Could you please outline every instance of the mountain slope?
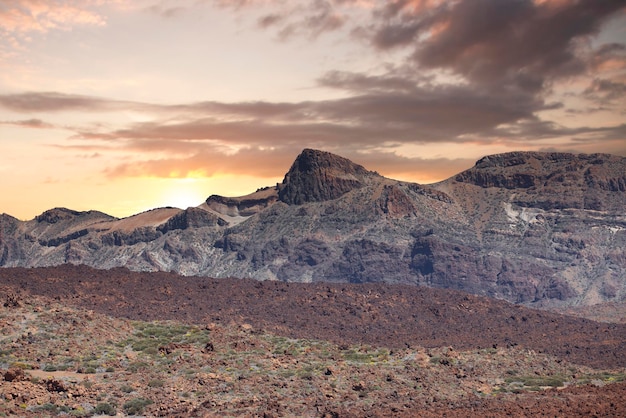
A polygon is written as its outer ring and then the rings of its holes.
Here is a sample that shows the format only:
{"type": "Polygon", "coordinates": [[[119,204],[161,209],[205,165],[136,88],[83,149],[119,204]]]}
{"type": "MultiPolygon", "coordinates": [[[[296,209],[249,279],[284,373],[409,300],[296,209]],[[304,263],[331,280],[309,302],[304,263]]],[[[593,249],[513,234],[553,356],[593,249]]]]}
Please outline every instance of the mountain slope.
{"type": "Polygon", "coordinates": [[[262,280],[400,283],[457,289],[521,303],[551,306],[592,304],[626,299],[626,243],[626,158],[602,154],[512,153],[490,156],[479,160],[473,168],[435,185],[422,185],[388,179],[334,154],[313,150],[303,150],[289,170],[282,183],[239,198],[212,196],[201,207],[184,210],[163,208],[119,220],[97,212],[77,212],[57,208],[25,223],[4,214],[0,219],[0,266],[44,266],[64,263],[85,264],[100,268],[122,266],[141,271],[173,271],[184,274],[218,277],[249,277],[262,280]]]}

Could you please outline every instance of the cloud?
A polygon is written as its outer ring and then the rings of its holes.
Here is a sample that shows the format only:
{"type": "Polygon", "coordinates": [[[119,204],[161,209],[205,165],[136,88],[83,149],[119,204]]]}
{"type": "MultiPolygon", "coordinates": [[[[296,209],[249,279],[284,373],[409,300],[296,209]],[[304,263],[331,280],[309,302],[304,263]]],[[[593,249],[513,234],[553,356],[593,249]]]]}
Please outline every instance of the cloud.
{"type": "Polygon", "coordinates": [[[419,84],[425,82],[430,82],[432,78],[424,77],[416,80],[411,77],[391,74],[381,75],[372,75],[339,71],[331,71],[318,78],[318,84],[323,87],[345,90],[358,93],[369,92],[396,92],[405,94],[411,92],[415,92],[419,84]]]}
{"type": "MultiPolygon", "coordinates": [[[[270,30],[286,42],[299,35],[313,40],[324,34],[365,36],[359,45],[382,62],[390,51],[396,62],[378,67],[385,70],[353,72],[336,69],[318,76],[315,87],[334,90],[339,98],[290,102],[246,101],[227,103],[216,100],[174,104],[157,104],[51,92],[36,92],[0,95],[0,107],[34,117],[12,123],[27,127],[43,127],[37,118],[63,112],[83,113],[138,112],[149,115],[149,122],[76,127],[67,147],[107,155],[113,152],[129,152],[129,161],[112,162],[106,173],[110,176],[186,176],[227,172],[276,177],[304,146],[337,152],[378,171],[406,176],[415,171],[444,173],[446,164],[453,174],[470,160],[430,160],[405,157],[394,151],[407,144],[459,144],[513,146],[520,148],[543,147],[553,137],[570,147],[578,149],[592,142],[613,144],[626,138],[623,125],[590,127],[582,120],[573,128],[549,119],[548,113],[569,114],[568,91],[558,96],[553,93],[558,82],[577,84],[579,108],[587,106],[603,111],[622,112],[626,88],[626,46],[618,42],[599,44],[592,42],[604,23],[624,10],[623,1],[439,0],[311,0],[302,2],[250,0],[224,1],[211,2],[236,13],[252,13],[257,29],[270,30]]],[[[170,18],[181,12],[166,1],[155,3],[149,11],[170,18]]]]}
{"type": "Polygon", "coordinates": [[[594,53],[592,60],[592,69],[597,71],[610,70],[621,70],[626,69],[626,45],[621,43],[614,42],[601,45],[594,53]]]}
{"type": "Polygon", "coordinates": [[[75,25],[102,26],[106,24],[105,17],[91,9],[97,2],[86,0],[63,1],[47,0],[5,0],[0,8],[0,29],[6,33],[19,33],[38,32],[43,33],[53,30],[69,30],[75,25]]]}
{"type": "Polygon", "coordinates": [[[127,106],[127,102],[109,100],[87,96],[66,94],[54,92],[29,92],[31,93],[8,94],[0,95],[0,106],[13,111],[26,113],[33,112],[58,112],[75,110],[84,111],[99,111],[120,109],[127,106]]]}
{"type": "Polygon", "coordinates": [[[257,19],[257,25],[261,28],[275,31],[280,40],[287,40],[297,36],[302,36],[313,39],[325,33],[334,32],[342,28],[355,19],[355,12],[369,6],[371,2],[364,0],[311,0],[294,2],[280,1],[242,0],[229,1],[223,0],[217,0],[213,2],[220,7],[234,10],[238,12],[243,12],[254,9],[261,14],[257,19]]]}
{"type": "Polygon", "coordinates": [[[279,37],[283,39],[291,37],[295,34],[304,33],[314,38],[326,32],[331,32],[340,29],[347,20],[347,16],[336,10],[335,6],[332,2],[321,0],[313,2],[310,7],[305,10],[303,19],[287,23],[279,30],[279,37]]]}
{"type": "Polygon", "coordinates": [[[626,105],[625,99],[626,97],[626,83],[622,82],[616,82],[604,79],[594,79],[590,86],[583,92],[586,97],[599,103],[603,106],[607,106],[619,103],[622,105],[626,105]]]}
{"type": "MultiPolygon", "coordinates": [[[[99,134],[91,131],[80,132],[83,139],[151,141],[168,141],[220,141],[235,145],[280,143],[285,144],[308,143],[326,147],[336,144],[374,147],[386,141],[401,143],[464,142],[463,135],[489,133],[502,124],[514,124],[524,120],[535,120],[534,111],[549,108],[531,96],[520,96],[513,100],[508,96],[487,95],[461,86],[447,86],[434,89],[421,89],[417,87],[408,94],[376,92],[332,100],[274,104],[263,102],[226,104],[213,102],[163,107],[159,109],[163,118],[174,108],[180,112],[178,122],[166,119],[136,124],[99,134]]],[[[107,109],[106,102],[94,100],[89,102],[107,109]]],[[[348,85],[354,84],[354,80],[347,80],[348,85]]],[[[483,141],[490,142],[487,135],[483,141]]]]}
{"type": "Polygon", "coordinates": [[[55,128],[54,124],[47,123],[40,119],[27,119],[29,120],[6,121],[0,121],[0,125],[10,125],[29,128],[42,129],[46,129],[55,128]]]}
{"type": "Polygon", "coordinates": [[[463,86],[420,86],[406,79],[390,76],[368,76],[346,73],[331,73],[321,79],[321,85],[352,91],[356,94],[341,99],[290,103],[252,102],[226,103],[212,101],[173,105],[159,105],[147,103],[112,100],[102,98],[49,92],[0,95],[0,106],[21,113],[80,112],[104,112],[135,110],[154,114],[155,121],[129,125],[122,128],[103,132],[80,128],[78,133],[83,139],[129,140],[219,140],[240,144],[279,141],[283,143],[305,142],[326,145],[336,143],[356,143],[373,146],[385,141],[420,143],[443,141],[462,141],[462,135],[488,133],[500,125],[535,119],[534,112],[550,107],[531,95],[516,96],[485,93],[463,86]]]}
{"type": "Polygon", "coordinates": [[[204,141],[221,143],[231,147],[280,145],[289,146],[305,143],[324,148],[331,148],[336,146],[374,148],[385,142],[419,144],[441,142],[479,142],[488,144],[504,136],[530,141],[548,136],[568,135],[579,133],[539,119],[536,115],[537,111],[557,108],[559,104],[548,104],[533,95],[504,93],[499,95],[489,91],[483,92],[467,86],[423,86],[412,84],[406,79],[383,76],[370,77],[347,73],[333,74],[323,78],[322,84],[362,93],[339,99],[290,103],[253,102],[223,103],[214,101],[172,105],[167,105],[111,100],[95,97],[67,95],[56,93],[30,93],[0,96],[0,106],[25,113],[60,111],[103,112],[126,110],[138,110],[153,114],[154,121],[128,124],[116,129],[84,127],[76,129],[75,139],[115,141],[135,150],[158,149],[170,151],[199,147],[204,141]]]}
{"type": "Polygon", "coordinates": [[[538,93],[542,93],[547,81],[558,78],[581,74],[589,68],[591,61],[588,49],[588,38],[597,34],[603,24],[625,8],[624,3],[619,0],[596,1],[592,0],[535,1],[527,0],[506,1],[496,0],[463,0],[456,2],[434,2],[396,1],[380,7],[375,11],[373,23],[361,33],[369,33],[372,45],[379,50],[406,48],[412,51],[410,56],[421,70],[445,70],[462,77],[468,82],[488,88],[506,88],[538,93]]]}
{"type": "Polygon", "coordinates": [[[150,6],[146,9],[149,12],[166,19],[174,18],[180,16],[187,9],[184,7],[179,7],[175,6],[171,7],[165,6],[161,4],[158,4],[150,6]]]}

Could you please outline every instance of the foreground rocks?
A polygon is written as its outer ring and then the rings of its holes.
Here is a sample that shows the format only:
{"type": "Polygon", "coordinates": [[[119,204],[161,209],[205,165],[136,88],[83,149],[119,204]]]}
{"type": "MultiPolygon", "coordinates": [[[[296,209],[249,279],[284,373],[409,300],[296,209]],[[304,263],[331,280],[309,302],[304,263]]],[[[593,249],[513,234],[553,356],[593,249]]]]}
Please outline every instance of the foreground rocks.
{"type": "Polygon", "coordinates": [[[190,287],[192,279],[163,274],[138,274],[119,269],[108,272],[80,267],[70,268],[11,270],[1,278],[0,297],[20,302],[0,307],[0,414],[7,416],[44,417],[51,416],[134,415],[178,417],[252,416],[265,417],[309,416],[313,417],[508,416],[619,416],[626,409],[626,370],[617,340],[624,341],[622,328],[556,316],[450,291],[434,291],[423,297],[407,286],[327,286],[259,283],[249,280],[201,281],[190,287]],[[487,347],[482,333],[503,332],[504,324],[495,317],[514,314],[534,324],[535,333],[523,343],[504,344],[494,339],[487,347]],[[560,356],[558,346],[566,340],[590,356],[560,356]],[[462,333],[456,311],[460,311],[473,332],[462,333]],[[386,311],[374,301],[392,301],[395,308],[386,311]],[[558,332],[575,326],[570,337],[558,332]],[[431,321],[425,313],[436,308],[431,321]],[[411,325],[409,318],[418,319],[419,326],[411,325]],[[541,331],[543,344],[536,345],[541,331]]]}

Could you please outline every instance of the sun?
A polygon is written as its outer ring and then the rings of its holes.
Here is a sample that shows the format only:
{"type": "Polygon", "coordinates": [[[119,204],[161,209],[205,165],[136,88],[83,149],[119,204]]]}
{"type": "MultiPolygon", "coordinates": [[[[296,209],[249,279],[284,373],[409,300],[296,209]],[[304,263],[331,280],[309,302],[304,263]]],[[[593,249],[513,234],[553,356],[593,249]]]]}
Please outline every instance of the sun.
{"type": "Polygon", "coordinates": [[[162,191],[160,199],[160,205],[163,207],[169,206],[184,209],[198,206],[204,202],[208,196],[204,186],[201,182],[193,178],[184,178],[182,179],[164,179],[162,187],[162,191]]]}

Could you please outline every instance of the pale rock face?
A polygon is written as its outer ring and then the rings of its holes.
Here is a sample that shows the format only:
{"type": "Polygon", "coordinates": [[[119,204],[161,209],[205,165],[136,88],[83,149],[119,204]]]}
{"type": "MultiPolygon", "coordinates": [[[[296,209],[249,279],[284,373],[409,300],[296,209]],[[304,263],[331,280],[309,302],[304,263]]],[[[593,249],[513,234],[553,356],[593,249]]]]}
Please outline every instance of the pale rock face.
{"type": "Polygon", "coordinates": [[[438,184],[421,185],[388,179],[334,154],[305,149],[292,165],[281,184],[259,190],[247,196],[232,198],[211,195],[201,207],[188,209],[162,208],[119,220],[97,211],[79,212],[61,208],[53,209],[26,223],[7,215],[0,215],[0,266],[45,266],[65,263],[84,264],[99,268],[125,267],[140,271],[173,271],[181,274],[305,282],[386,282],[458,289],[520,303],[545,306],[589,305],[609,301],[623,301],[626,297],[626,158],[603,154],[524,153],[518,152],[483,157],[474,167],[438,184]]]}

